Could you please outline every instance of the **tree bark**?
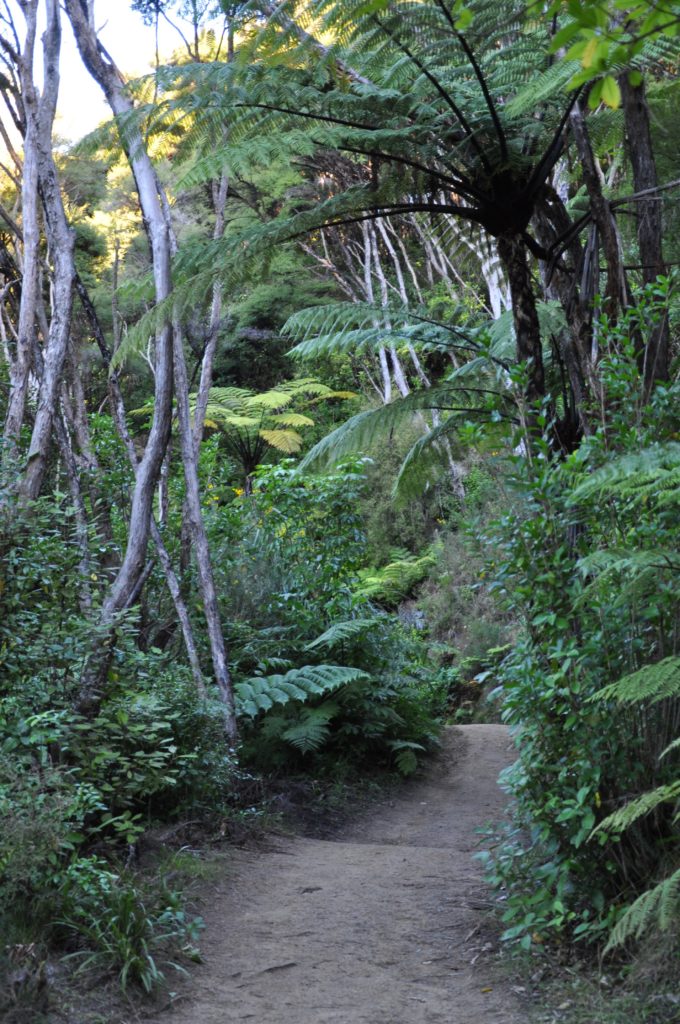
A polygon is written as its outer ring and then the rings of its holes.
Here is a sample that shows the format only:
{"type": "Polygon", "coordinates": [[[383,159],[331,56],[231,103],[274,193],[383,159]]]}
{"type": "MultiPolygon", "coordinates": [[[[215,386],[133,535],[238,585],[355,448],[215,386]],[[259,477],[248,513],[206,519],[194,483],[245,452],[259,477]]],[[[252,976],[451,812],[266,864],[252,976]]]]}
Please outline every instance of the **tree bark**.
{"type": "Polygon", "coordinates": [[[607,282],[605,298],[605,312],[614,319],[620,310],[629,304],[630,295],[622,259],[621,241],[615,219],[609,204],[603,192],[600,171],[592,147],[584,116],[577,102],[570,113],[570,122],[581,166],[583,178],[590,201],[592,216],[599,232],[607,270],[607,282]]]}
{"type": "MultiPolygon", "coordinates": [[[[646,96],[644,82],[638,86],[631,86],[626,73],[619,78],[621,90],[629,157],[633,173],[634,189],[636,193],[655,188],[658,184],[658,180],[650,129],[650,114],[646,96]]],[[[637,235],[643,282],[648,285],[667,272],[662,249],[662,202],[656,194],[636,202],[637,235]]],[[[669,369],[669,323],[667,312],[661,323],[651,328],[648,339],[641,353],[645,391],[648,396],[655,381],[668,379],[669,369]]]]}
{"type": "Polygon", "coordinates": [[[47,463],[53,421],[58,412],[59,395],[70,336],[75,270],[73,256],[74,238],[67,221],[62,199],[58,174],[52,153],[52,133],[59,88],[59,64],[61,45],[61,22],[59,0],[47,0],[47,25],[43,35],[44,79],[42,95],[37,100],[34,90],[25,88],[24,108],[27,124],[35,120],[39,180],[49,252],[52,259],[52,296],[49,332],[45,342],[42,379],[26,467],[18,488],[25,497],[35,500],[39,495],[47,463]]]}
{"type": "MultiPolygon", "coordinates": [[[[187,655],[197,691],[202,698],[206,698],[206,688],[191,624],[187,606],[181,591],[179,580],[173,568],[171,559],[163,540],[161,532],[154,518],[152,516],[150,531],[175,609],[182,633],[187,655]]],[[[127,426],[124,402],[117,373],[113,370],[108,378],[109,405],[116,430],[124,445],[132,468],[136,473],[139,461],[134,443],[127,426]]],[[[77,285],[80,298],[91,325],[92,331],[105,363],[110,360],[111,354],[107,348],[103,332],[94,307],[82,282],[78,281],[77,285]]],[[[114,318],[118,316],[114,298],[114,318]]]]}
{"type": "MultiPolygon", "coordinates": [[[[104,93],[113,113],[118,119],[120,138],[134,176],[152,256],[156,303],[163,303],[172,292],[170,242],[168,230],[160,203],[158,181],[140,133],[132,122],[133,105],[125,90],[119,71],[99,44],[92,25],[90,4],[85,5],[79,0],[65,0],[65,6],[83,62],[104,93]]],[[[136,472],[127,545],[122,564],[102,606],[100,623],[104,626],[113,626],[119,613],[128,606],[144,568],[151,524],[154,493],[171,430],[173,372],[173,347],[172,326],[168,318],[160,327],[156,336],[154,371],[155,375],[155,394],[153,418],[145,451],[136,472]]],[[[100,703],[104,681],[99,667],[101,660],[94,651],[83,676],[79,705],[83,711],[95,711],[100,703]]]]}
{"type": "Polygon", "coordinates": [[[197,451],[192,430],[189,402],[189,393],[182,333],[176,324],[173,332],[174,338],[175,372],[178,431],[184,471],[186,492],[185,505],[191,528],[191,536],[197,567],[204,614],[208,630],[214,675],[224,707],[224,718],[225,732],[231,745],[235,746],[238,736],[233,693],[226,646],[220,619],[219,608],[209,547],[202,513],[197,463],[197,451]]]}
{"type": "Polygon", "coordinates": [[[530,269],[528,265],[526,245],[521,237],[516,235],[501,235],[498,239],[498,251],[508,282],[512,303],[513,321],[515,330],[518,361],[526,363],[528,376],[526,388],[526,399],[531,404],[540,401],[546,394],[540,327],[530,269]]]}
{"type": "MultiPolygon", "coordinates": [[[[22,198],[23,268],[16,354],[10,368],[10,393],[4,428],[5,451],[3,461],[16,458],[19,434],[24,418],[32,358],[39,287],[40,235],[39,223],[38,164],[38,126],[34,118],[28,118],[24,130],[24,154],[21,186],[22,198]]],[[[26,103],[37,103],[33,78],[37,20],[37,0],[31,0],[22,6],[27,26],[24,48],[18,60],[26,103]]]]}

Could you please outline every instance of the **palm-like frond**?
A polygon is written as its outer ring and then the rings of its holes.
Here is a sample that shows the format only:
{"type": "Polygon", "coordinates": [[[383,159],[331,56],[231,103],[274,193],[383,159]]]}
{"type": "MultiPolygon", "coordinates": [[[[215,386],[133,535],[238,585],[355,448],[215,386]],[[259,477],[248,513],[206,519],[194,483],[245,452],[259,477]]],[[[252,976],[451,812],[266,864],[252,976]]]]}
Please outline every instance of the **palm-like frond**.
{"type": "Polygon", "coordinates": [[[636,821],[664,803],[676,803],[680,798],[680,779],[665,786],[661,786],[631,801],[621,808],[608,816],[597,826],[593,833],[602,832],[609,834],[620,833],[629,827],[636,821]]]}
{"type": "Polygon", "coordinates": [[[328,701],[317,707],[303,709],[297,721],[283,730],[280,734],[280,738],[294,747],[302,753],[311,753],[320,749],[328,738],[330,734],[330,722],[338,713],[338,706],[332,702],[328,701]]]}
{"type": "Polygon", "coordinates": [[[366,571],[360,574],[359,592],[364,597],[386,607],[395,607],[411,593],[416,586],[426,578],[436,563],[436,559],[430,552],[419,557],[406,555],[377,570],[366,571]]]}
{"type": "Polygon", "coordinates": [[[661,506],[680,504],[680,445],[676,441],[653,445],[638,453],[623,456],[598,469],[582,484],[577,487],[570,498],[570,503],[574,505],[595,495],[635,501],[652,501],[661,506]]]}
{"type": "Polygon", "coordinates": [[[305,650],[310,651],[321,648],[329,650],[355,640],[376,627],[379,623],[379,619],[374,617],[369,619],[364,618],[348,620],[335,623],[317,638],[306,645],[305,650]]]}
{"type": "Polygon", "coordinates": [[[601,689],[592,699],[616,700],[622,703],[635,703],[646,701],[653,703],[673,697],[680,697],[680,656],[671,656],[651,665],[647,665],[635,672],[624,676],[616,682],[601,689]]]}
{"type": "Polygon", "coordinates": [[[631,939],[638,939],[647,931],[654,927],[664,931],[676,923],[680,907],[680,869],[672,875],[641,895],[626,911],[613,929],[605,948],[605,953],[624,944],[631,939]]]}
{"type": "Polygon", "coordinates": [[[369,679],[368,675],[359,669],[333,665],[324,664],[306,666],[290,670],[284,674],[275,674],[263,677],[254,676],[236,684],[234,688],[238,715],[254,719],[260,712],[267,711],[276,705],[284,705],[292,701],[305,701],[312,697],[320,696],[347,684],[369,679]]]}
{"type": "MultiPolygon", "coordinates": [[[[231,386],[210,388],[205,419],[206,426],[223,431],[227,438],[227,444],[243,463],[247,472],[251,472],[267,445],[283,454],[294,455],[301,451],[304,440],[298,429],[314,426],[314,420],[305,414],[289,409],[289,404],[301,399],[308,403],[339,398],[355,397],[351,393],[334,391],[320,382],[310,378],[301,378],[283,383],[265,392],[256,393],[248,389],[231,386]]],[[[195,410],[197,395],[190,396],[190,407],[195,410]]]]}

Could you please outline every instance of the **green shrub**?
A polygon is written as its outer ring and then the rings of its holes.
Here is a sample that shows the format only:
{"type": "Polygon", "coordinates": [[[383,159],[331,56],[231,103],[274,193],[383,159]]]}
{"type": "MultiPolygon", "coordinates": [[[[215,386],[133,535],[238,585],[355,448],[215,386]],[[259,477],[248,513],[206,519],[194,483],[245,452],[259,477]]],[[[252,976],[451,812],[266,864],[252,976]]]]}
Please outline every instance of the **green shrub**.
{"type": "Polygon", "coordinates": [[[179,956],[196,959],[198,955],[195,944],[202,925],[200,918],[189,918],[183,908],[180,897],[162,885],[147,892],[140,890],[139,882],[111,870],[106,863],[95,857],[79,858],[71,863],[64,873],[59,892],[61,915],[57,924],[82,947],[69,954],[69,959],[77,959],[81,970],[115,971],[123,991],[132,985],[139,985],[148,993],[163,983],[165,978],[162,968],[169,966],[176,970],[185,970],[175,959],[179,956]]]}
{"type": "MultiPolygon", "coordinates": [[[[504,783],[516,804],[513,832],[487,857],[491,879],[506,890],[505,913],[506,937],[530,945],[533,938],[557,935],[597,940],[606,935],[622,914],[622,906],[660,874],[674,844],[670,830],[651,815],[609,841],[597,826],[624,802],[674,778],[672,759],[658,757],[674,738],[678,704],[641,709],[596,697],[604,687],[677,650],[680,621],[680,598],[673,566],[680,539],[677,510],[665,502],[649,459],[645,478],[650,492],[644,500],[602,485],[614,476],[620,459],[640,459],[640,450],[677,431],[678,385],[659,385],[647,407],[640,401],[641,383],[631,337],[646,314],[653,323],[653,303],[612,327],[603,320],[602,339],[611,349],[602,369],[604,421],[573,455],[558,462],[546,444],[533,442],[533,457],[514,457],[516,486],[513,508],[487,536],[492,587],[512,613],[523,618],[524,636],[499,667],[499,690],[503,700],[503,719],[513,728],[519,761],[504,773],[504,783]]],[[[547,414],[540,416],[539,425],[548,426],[547,414]]]]}

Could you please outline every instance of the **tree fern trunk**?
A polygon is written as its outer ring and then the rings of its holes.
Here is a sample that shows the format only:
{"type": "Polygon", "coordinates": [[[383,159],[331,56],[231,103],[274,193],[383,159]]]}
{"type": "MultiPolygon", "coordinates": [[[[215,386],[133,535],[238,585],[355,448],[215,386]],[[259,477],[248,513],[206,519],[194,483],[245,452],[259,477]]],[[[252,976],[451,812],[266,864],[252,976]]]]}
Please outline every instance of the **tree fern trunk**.
{"type": "Polygon", "coordinates": [[[501,235],[498,239],[498,253],[508,281],[511,296],[518,360],[527,364],[528,376],[526,390],[527,402],[533,403],[543,398],[546,392],[539,321],[531,273],[528,263],[526,245],[519,235],[501,235]]]}

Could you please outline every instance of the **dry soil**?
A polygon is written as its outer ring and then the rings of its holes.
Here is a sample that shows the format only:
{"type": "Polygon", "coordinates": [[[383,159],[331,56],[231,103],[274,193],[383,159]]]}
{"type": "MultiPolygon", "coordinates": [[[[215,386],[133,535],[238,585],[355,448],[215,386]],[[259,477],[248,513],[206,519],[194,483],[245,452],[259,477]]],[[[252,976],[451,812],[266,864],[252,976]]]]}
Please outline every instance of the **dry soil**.
{"type": "Polygon", "coordinates": [[[475,830],[504,814],[504,797],[497,785],[498,772],[511,758],[506,728],[496,725],[473,725],[447,730],[443,753],[426,777],[409,783],[396,797],[371,810],[334,839],[278,838],[264,851],[236,851],[230,870],[202,912],[207,924],[201,945],[205,960],[175,1005],[153,1018],[159,1024],[497,1024],[519,1024],[525,1017],[516,1003],[511,982],[494,967],[495,930],[488,913],[489,897],[473,855],[480,839],[475,830]]]}

